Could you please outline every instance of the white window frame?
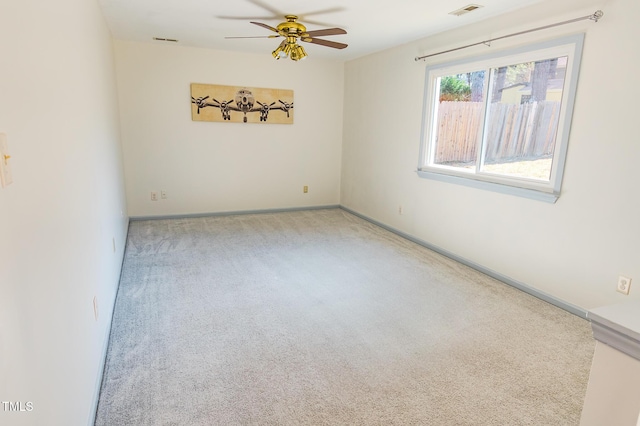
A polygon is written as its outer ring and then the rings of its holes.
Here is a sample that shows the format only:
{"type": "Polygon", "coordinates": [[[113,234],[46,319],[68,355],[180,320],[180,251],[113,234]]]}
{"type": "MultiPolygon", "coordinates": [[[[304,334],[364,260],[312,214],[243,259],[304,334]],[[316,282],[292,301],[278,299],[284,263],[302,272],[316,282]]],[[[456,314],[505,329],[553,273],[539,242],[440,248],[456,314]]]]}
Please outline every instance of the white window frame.
{"type": "MultiPolygon", "coordinates": [[[[555,203],[560,195],[574,103],[584,38],[584,34],[575,35],[532,45],[427,67],[426,74],[422,129],[418,173],[420,177],[453,183],[555,203]],[[485,107],[482,113],[484,117],[482,126],[486,128],[486,105],[491,102],[488,88],[490,77],[489,69],[562,56],[568,56],[566,73],[550,177],[548,182],[536,179],[523,178],[438,165],[433,163],[435,144],[434,135],[436,128],[439,89],[436,85],[439,77],[481,70],[485,70],[485,107]]],[[[484,137],[480,137],[478,153],[483,152],[484,137]]]]}

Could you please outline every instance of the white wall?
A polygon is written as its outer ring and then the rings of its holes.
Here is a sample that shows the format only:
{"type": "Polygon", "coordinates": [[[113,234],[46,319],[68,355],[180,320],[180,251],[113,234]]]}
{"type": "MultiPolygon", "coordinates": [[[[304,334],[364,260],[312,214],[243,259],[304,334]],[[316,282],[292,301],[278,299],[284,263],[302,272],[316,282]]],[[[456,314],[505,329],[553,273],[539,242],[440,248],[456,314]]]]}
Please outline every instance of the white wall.
{"type": "Polygon", "coordinates": [[[89,423],[94,404],[123,252],[127,224],[117,110],[114,61],[110,35],[95,1],[77,0],[42,1],[21,0],[4,2],[0,16],[0,131],[8,135],[14,184],[0,191],[0,401],[32,403],[32,412],[7,412],[4,404],[0,404],[0,425],[83,425],[89,423]],[[99,299],[99,321],[94,320],[92,302],[95,295],[99,299]],[[112,238],[117,246],[114,254],[112,238]]]}
{"type": "Polygon", "coordinates": [[[640,3],[636,0],[614,0],[604,3],[572,0],[562,2],[550,1],[516,12],[347,63],[345,69],[345,104],[341,193],[341,204],[360,213],[564,301],[586,309],[623,300],[627,297],[614,291],[619,273],[634,278],[630,298],[640,298],[640,219],[640,193],[638,189],[640,149],[636,127],[640,85],[636,84],[635,71],[640,65],[640,51],[637,46],[640,32],[636,19],[640,14],[640,3]],[[420,178],[414,172],[418,163],[425,68],[430,62],[415,62],[414,57],[593,13],[600,6],[606,15],[599,23],[587,21],[493,43],[491,47],[481,46],[436,58],[439,62],[538,41],[551,37],[587,31],[562,192],[556,205],[420,178]],[[399,204],[404,207],[404,215],[398,215],[399,204]]]}
{"type": "Polygon", "coordinates": [[[307,60],[296,63],[290,60],[275,61],[270,54],[271,45],[265,44],[265,54],[243,54],[163,44],[117,41],[115,45],[128,204],[131,216],[154,216],[330,205],[338,205],[342,137],[343,63],[317,60],[309,49],[307,60]],[[200,83],[264,88],[293,89],[295,122],[291,125],[214,122],[195,122],[191,120],[190,83],[200,83]],[[166,191],[167,199],[151,202],[150,191],[166,191]],[[309,194],[303,194],[302,188],[309,185],[309,194]]]}

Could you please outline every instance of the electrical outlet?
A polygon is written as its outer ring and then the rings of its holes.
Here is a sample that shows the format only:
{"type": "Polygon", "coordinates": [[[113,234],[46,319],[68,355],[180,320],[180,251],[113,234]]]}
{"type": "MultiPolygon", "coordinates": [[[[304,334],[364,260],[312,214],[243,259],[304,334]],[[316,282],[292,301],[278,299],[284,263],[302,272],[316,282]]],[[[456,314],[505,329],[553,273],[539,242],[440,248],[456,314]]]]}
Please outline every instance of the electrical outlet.
{"type": "Polygon", "coordinates": [[[401,204],[398,208],[398,214],[401,215],[403,214],[403,207],[401,204]]]}
{"type": "Polygon", "coordinates": [[[308,186],[304,185],[306,186],[303,186],[303,193],[308,193],[308,186]]]}
{"type": "Polygon", "coordinates": [[[158,201],[158,193],[156,191],[152,191],[151,194],[151,201],[158,201]]]}
{"type": "Polygon", "coordinates": [[[618,278],[617,287],[617,291],[623,294],[628,295],[629,295],[630,288],[631,282],[631,278],[630,278],[623,276],[619,276],[618,278]]]}
{"type": "Polygon", "coordinates": [[[160,195],[161,199],[167,199],[167,195],[166,191],[162,190],[161,189],[160,195]]]}

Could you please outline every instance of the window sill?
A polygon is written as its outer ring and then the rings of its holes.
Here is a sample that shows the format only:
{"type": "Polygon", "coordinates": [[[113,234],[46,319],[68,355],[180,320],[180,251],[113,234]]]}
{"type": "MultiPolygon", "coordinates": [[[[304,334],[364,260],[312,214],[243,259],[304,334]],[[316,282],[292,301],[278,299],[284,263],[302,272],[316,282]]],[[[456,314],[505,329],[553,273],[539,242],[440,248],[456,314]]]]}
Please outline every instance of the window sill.
{"type": "Polygon", "coordinates": [[[417,173],[419,177],[436,180],[438,181],[457,184],[489,191],[512,195],[549,203],[555,203],[559,197],[559,193],[551,193],[533,189],[524,188],[469,178],[451,175],[418,170],[417,173]]]}

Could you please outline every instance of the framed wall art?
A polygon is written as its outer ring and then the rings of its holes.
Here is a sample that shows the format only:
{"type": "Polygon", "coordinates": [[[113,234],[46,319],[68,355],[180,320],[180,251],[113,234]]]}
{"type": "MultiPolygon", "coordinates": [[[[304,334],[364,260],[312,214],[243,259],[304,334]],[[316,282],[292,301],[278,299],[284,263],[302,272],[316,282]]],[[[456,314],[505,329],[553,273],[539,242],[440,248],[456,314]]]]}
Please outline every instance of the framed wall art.
{"type": "Polygon", "coordinates": [[[293,124],[293,91],[283,89],[251,88],[239,86],[229,86],[195,83],[191,83],[191,90],[192,121],[231,122],[273,124],[293,124]]]}

